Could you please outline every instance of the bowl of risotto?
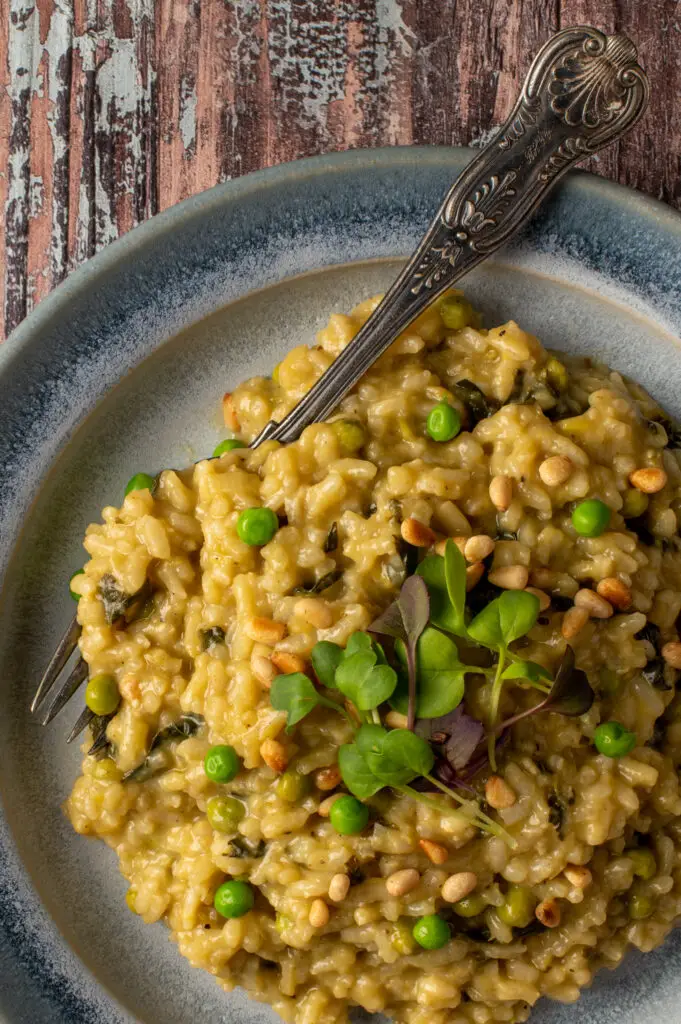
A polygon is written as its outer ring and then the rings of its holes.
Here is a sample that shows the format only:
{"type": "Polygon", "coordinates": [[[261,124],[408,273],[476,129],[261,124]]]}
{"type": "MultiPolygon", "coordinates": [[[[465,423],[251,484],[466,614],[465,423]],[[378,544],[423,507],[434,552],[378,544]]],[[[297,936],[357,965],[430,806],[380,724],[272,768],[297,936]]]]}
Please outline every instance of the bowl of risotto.
{"type": "Polygon", "coordinates": [[[276,1021],[335,1024],[379,1015],[402,1024],[570,1023],[674,1018],[681,947],[674,927],[681,915],[681,625],[681,469],[679,307],[673,286],[681,234],[677,215],[637,195],[586,175],[572,175],[520,241],[438,300],[399,337],[325,422],[310,425],[294,443],[247,446],[269,420],[287,414],[365,322],[467,153],[437,149],[344,154],[263,172],[197,198],[132,233],[57,290],[7,344],[0,367],[7,403],[0,429],[3,607],[0,659],[4,691],[0,895],[0,1021],[65,1021],[276,1021]],[[27,714],[35,679],[76,607],[88,680],[60,718],[44,731],[27,714]],[[71,748],[63,739],[84,707],[92,713],[89,729],[71,748]]]}

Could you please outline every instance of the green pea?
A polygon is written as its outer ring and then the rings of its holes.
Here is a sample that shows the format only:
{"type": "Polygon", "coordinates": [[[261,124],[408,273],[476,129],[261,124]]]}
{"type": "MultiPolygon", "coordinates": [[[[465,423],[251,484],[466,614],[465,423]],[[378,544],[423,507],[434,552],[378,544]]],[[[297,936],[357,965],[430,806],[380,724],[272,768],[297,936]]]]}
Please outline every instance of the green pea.
{"type": "Polygon", "coordinates": [[[235,438],[228,438],[219,443],[213,451],[213,457],[219,457],[223,454],[238,449],[242,449],[247,446],[241,441],[235,438]]]}
{"type": "Polygon", "coordinates": [[[618,758],[628,754],[637,746],[637,739],[636,734],[628,730],[620,723],[616,721],[609,721],[598,726],[594,734],[594,744],[599,753],[612,758],[618,758]]]}
{"type": "Polygon", "coordinates": [[[120,781],[123,775],[123,773],[111,758],[104,758],[96,763],[93,773],[94,777],[101,781],[120,781]]]}
{"type": "Polygon", "coordinates": [[[459,330],[471,324],[474,318],[474,312],[469,302],[463,296],[449,296],[442,301],[439,308],[440,313],[444,326],[450,330],[459,330]]]}
{"type": "MultiPolygon", "coordinates": [[[[81,595],[76,592],[69,586],[69,591],[70,595],[74,601],[79,602],[81,595]]],[[[84,569],[80,569],[75,572],[71,575],[69,582],[70,584],[76,577],[85,573],[84,569]]]]}
{"type": "Polygon", "coordinates": [[[430,412],[427,419],[427,432],[433,440],[439,442],[447,442],[457,436],[461,429],[461,421],[458,411],[445,401],[436,405],[430,412]]]}
{"type": "Polygon", "coordinates": [[[528,926],[534,918],[534,912],[537,902],[532,890],[527,887],[519,885],[510,885],[507,891],[504,902],[498,909],[498,914],[502,921],[511,927],[523,928],[528,926]]]}
{"type": "Polygon", "coordinates": [[[606,530],[610,522],[611,510],[606,504],[598,499],[589,499],[578,504],[572,512],[572,524],[577,533],[586,537],[598,537],[606,530]]]}
{"type": "Polygon", "coordinates": [[[237,798],[226,796],[228,797],[213,797],[208,801],[206,811],[208,820],[212,828],[216,831],[227,834],[233,834],[237,829],[240,822],[246,814],[246,810],[243,804],[237,798]]]}
{"type": "Polygon", "coordinates": [[[211,781],[217,783],[228,783],[237,775],[241,768],[241,761],[234,748],[229,745],[217,745],[210,748],[204,760],[204,768],[207,778],[211,781]]]}
{"type": "Polygon", "coordinates": [[[362,803],[354,797],[348,794],[341,797],[332,804],[329,814],[331,823],[336,831],[342,835],[351,835],[359,833],[366,827],[369,819],[369,809],[362,803]]]}
{"type": "Polygon", "coordinates": [[[145,473],[137,473],[130,479],[125,488],[125,496],[134,491],[147,489],[148,490],[153,491],[156,483],[156,479],[150,475],[145,473]]]}
{"type": "Polygon", "coordinates": [[[276,514],[270,509],[265,507],[245,509],[239,516],[237,522],[237,532],[240,539],[250,546],[262,546],[267,544],[274,536],[278,528],[278,520],[276,514]]]}
{"type": "Polygon", "coordinates": [[[459,916],[466,918],[476,917],[486,909],[487,904],[483,897],[479,894],[472,894],[453,904],[452,909],[459,916]]]}
{"type": "Polygon", "coordinates": [[[625,856],[632,860],[633,864],[633,871],[634,875],[644,880],[649,880],[653,878],[657,871],[656,859],[651,850],[644,848],[636,848],[625,850],[625,856]]]}
{"type": "Polygon", "coordinates": [[[310,786],[308,777],[294,770],[285,771],[277,780],[276,785],[276,792],[278,797],[288,803],[295,803],[304,797],[309,790],[310,786]]]}
{"type": "Polygon", "coordinates": [[[631,488],[626,490],[623,495],[623,504],[621,512],[622,516],[626,519],[639,517],[647,511],[649,503],[649,496],[635,488],[631,488]]]}
{"type": "Polygon", "coordinates": [[[362,448],[366,440],[365,430],[359,422],[352,420],[337,420],[330,424],[339,442],[341,450],[344,455],[350,455],[354,454],[362,448]]]}
{"type": "Polygon", "coordinates": [[[629,915],[632,920],[643,920],[651,916],[655,908],[654,902],[650,895],[642,892],[633,891],[630,896],[628,903],[628,909],[629,915]]]}
{"type": "Polygon", "coordinates": [[[95,715],[102,716],[112,714],[116,709],[120,701],[120,695],[116,681],[112,675],[101,673],[92,677],[87,684],[85,694],[85,704],[95,715]]]}
{"type": "Polygon", "coordinates": [[[391,944],[396,951],[401,955],[410,955],[415,951],[416,943],[413,935],[411,922],[407,919],[400,919],[394,925],[390,935],[391,944]]]}
{"type": "Polygon", "coordinates": [[[238,918],[243,916],[253,908],[255,900],[253,888],[248,883],[238,880],[231,880],[222,884],[217,890],[214,897],[214,906],[216,911],[225,918],[238,918]]]}
{"type": "Polygon", "coordinates": [[[414,939],[421,947],[431,950],[440,949],[450,941],[451,933],[449,925],[443,918],[436,914],[430,914],[418,919],[413,928],[412,933],[414,939]]]}

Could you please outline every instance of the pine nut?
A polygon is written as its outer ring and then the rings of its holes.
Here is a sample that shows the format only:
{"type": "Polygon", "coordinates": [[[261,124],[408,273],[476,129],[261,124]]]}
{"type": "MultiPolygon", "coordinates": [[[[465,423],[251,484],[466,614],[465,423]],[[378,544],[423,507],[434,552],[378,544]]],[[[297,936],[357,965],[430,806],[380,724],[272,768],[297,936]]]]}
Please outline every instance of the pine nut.
{"type": "Polygon", "coordinates": [[[540,612],[546,611],[551,606],[551,600],[550,596],[540,589],[530,586],[524,588],[526,592],[530,593],[537,597],[539,601],[539,608],[540,612]]]}
{"type": "Polygon", "coordinates": [[[316,629],[324,629],[328,628],[333,624],[334,618],[332,610],[327,603],[323,599],[313,598],[303,598],[296,602],[294,608],[294,614],[301,618],[316,629]]]}
{"type": "Polygon", "coordinates": [[[417,870],[408,868],[395,872],[386,879],[386,889],[389,895],[397,897],[405,895],[417,887],[420,881],[420,875],[417,870]]]}
{"type": "Polygon", "coordinates": [[[566,482],[572,474],[574,467],[572,460],[566,456],[561,455],[557,455],[548,458],[541,463],[538,470],[539,476],[543,483],[549,486],[558,486],[566,482]]]}
{"type": "Polygon", "coordinates": [[[248,620],[244,626],[244,631],[249,638],[257,642],[272,646],[276,643],[281,641],[286,631],[286,627],[284,623],[275,621],[264,617],[255,617],[248,620]]]}
{"type": "Polygon", "coordinates": [[[442,539],[435,544],[435,553],[444,557],[447,543],[450,539],[457,546],[462,555],[464,555],[466,544],[469,538],[462,536],[454,536],[454,537],[442,539]]]}
{"type": "Polygon", "coordinates": [[[580,865],[576,865],[568,864],[564,870],[564,875],[573,887],[581,890],[586,888],[592,881],[592,872],[587,867],[580,865]]]}
{"type": "Polygon", "coordinates": [[[328,894],[329,898],[335,902],[340,902],[344,900],[348,893],[350,888],[350,878],[345,873],[338,873],[332,877],[329,885],[328,894]]]}
{"type": "Polygon", "coordinates": [[[240,426],[239,421],[234,408],[233,401],[231,393],[225,393],[223,397],[222,403],[223,419],[226,427],[233,432],[237,432],[240,426]]]}
{"type": "Polygon", "coordinates": [[[341,783],[341,775],[339,767],[336,764],[317,771],[314,776],[315,786],[322,791],[329,791],[336,788],[341,783]]]}
{"type": "Polygon", "coordinates": [[[466,541],[463,553],[467,561],[471,563],[482,561],[494,551],[495,546],[495,542],[491,537],[484,535],[474,535],[466,541]]]}
{"type": "Polygon", "coordinates": [[[328,905],[320,897],[312,901],[309,913],[309,922],[312,927],[319,929],[325,927],[328,922],[330,917],[330,913],[328,905]]]}
{"type": "Polygon", "coordinates": [[[564,639],[568,640],[573,638],[582,630],[589,620],[589,613],[584,607],[573,606],[566,611],[563,617],[561,628],[561,633],[564,639]]]}
{"type": "Polygon", "coordinates": [[[268,737],[262,744],[260,748],[260,754],[264,762],[273,770],[278,773],[284,772],[288,764],[288,756],[287,751],[283,744],[277,740],[268,737]]]}
{"type": "Polygon", "coordinates": [[[524,590],[528,584],[529,578],[529,570],[524,566],[516,565],[502,567],[488,574],[489,581],[495,585],[504,589],[515,590],[524,590]]]}
{"type": "Polygon", "coordinates": [[[276,674],[275,669],[270,659],[262,655],[253,655],[251,658],[251,669],[258,680],[265,688],[269,689],[276,674]]]}
{"type": "Polygon", "coordinates": [[[449,851],[442,844],[426,839],[420,839],[418,843],[428,858],[432,863],[440,865],[446,862],[449,856],[449,851]]]}
{"type": "Polygon", "coordinates": [[[632,594],[629,587],[616,577],[607,577],[598,582],[596,590],[598,594],[612,605],[620,610],[625,610],[632,604],[632,594]]]}
{"type": "Polygon", "coordinates": [[[512,482],[510,477],[499,475],[492,478],[489,487],[489,494],[493,505],[500,511],[506,511],[509,507],[512,501],[513,491],[512,482]]]}
{"type": "Polygon", "coordinates": [[[392,710],[385,716],[385,722],[390,728],[403,729],[407,727],[408,721],[407,716],[393,710],[392,710]]]}
{"type": "Polygon", "coordinates": [[[478,881],[477,874],[467,871],[453,874],[447,878],[442,886],[441,891],[442,898],[449,903],[455,903],[469,895],[476,887],[478,881]]]}
{"type": "Polygon", "coordinates": [[[485,798],[488,804],[493,808],[497,810],[506,809],[512,806],[516,803],[517,797],[514,791],[502,777],[493,774],[487,781],[485,788],[485,798]]]}
{"type": "Polygon", "coordinates": [[[467,567],[466,572],[466,590],[467,592],[473,589],[484,575],[485,567],[482,562],[477,562],[467,567]]]}
{"type": "Polygon", "coordinates": [[[306,663],[304,659],[298,655],[283,651],[275,651],[271,656],[271,662],[280,674],[291,674],[305,671],[306,663]]]}
{"type": "Polygon", "coordinates": [[[647,494],[653,494],[658,492],[663,489],[667,482],[667,475],[666,471],[660,468],[652,467],[644,467],[636,470],[629,475],[629,482],[638,490],[647,494]]]}
{"type": "Polygon", "coordinates": [[[590,589],[580,589],[574,597],[574,606],[585,609],[590,617],[604,619],[611,617],[613,614],[613,607],[609,602],[590,589]]]}
{"type": "Polygon", "coordinates": [[[676,669],[681,669],[681,642],[669,642],[664,644],[661,651],[662,656],[667,664],[676,669]]]}
{"type": "Polygon", "coordinates": [[[345,794],[339,793],[335,793],[321,801],[317,810],[318,815],[322,817],[328,817],[330,812],[331,807],[335,801],[345,794]]]}
{"type": "Polygon", "coordinates": [[[413,517],[404,520],[401,525],[401,537],[408,543],[417,547],[429,547],[434,544],[437,538],[433,530],[413,517]]]}
{"type": "Polygon", "coordinates": [[[554,928],[560,924],[561,918],[561,913],[559,904],[556,899],[551,898],[543,901],[538,905],[535,911],[535,916],[545,927],[554,928]]]}

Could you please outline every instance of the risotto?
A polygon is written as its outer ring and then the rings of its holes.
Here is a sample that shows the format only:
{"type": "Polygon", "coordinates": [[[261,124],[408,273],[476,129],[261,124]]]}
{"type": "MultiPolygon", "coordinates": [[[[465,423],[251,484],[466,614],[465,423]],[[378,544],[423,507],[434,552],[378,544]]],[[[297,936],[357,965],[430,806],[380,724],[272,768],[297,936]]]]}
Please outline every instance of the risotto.
{"type": "Polygon", "coordinates": [[[328,421],[309,426],[295,443],[244,447],[267,423],[289,411],[354,335],[379,300],[367,300],[347,315],[334,313],[314,345],[291,350],[269,378],[250,379],[222,400],[231,439],[190,469],[133,477],[121,507],[107,507],[85,535],[88,563],[71,581],[82,629],[80,648],[91,672],[85,700],[94,715],[82,769],[65,808],[77,832],[101,838],[115,851],[128,884],[128,907],[148,923],[164,920],[181,953],[228,991],[239,985],[294,1024],[341,1024],[355,1005],[408,1024],[478,1024],[525,1021],[541,995],[572,1003],[600,966],[617,966],[631,945],[646,952],[661,943],[681,913],[681,707],[674,691],[681,660],[680,435],[642,388],[595,361],[552,355],[513,321],[489,330],[459,292],[451,292],[420,317],[371,369],[328,421]]]}

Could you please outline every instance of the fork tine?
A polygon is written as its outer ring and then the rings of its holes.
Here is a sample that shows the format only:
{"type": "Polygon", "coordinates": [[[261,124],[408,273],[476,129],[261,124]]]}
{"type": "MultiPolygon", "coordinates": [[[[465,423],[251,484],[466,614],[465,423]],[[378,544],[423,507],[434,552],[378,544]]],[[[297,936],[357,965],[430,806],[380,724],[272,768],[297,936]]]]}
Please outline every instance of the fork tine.
{"type": "Polygon", "coordinates": [[[52,700],[42,720],[41,725],[47,726],[62,709],[74,694],[88,675],[88,667],[84,660],[80,658],[72,671],[59,688],[56,694],[52,700]]]}
{"type": "Polygon", "coordinates": [[[75,723],[66,740],[67,744],[72,743],[87,727],[95,716],[93,712],[89,708],[85,707],[75,723]]]}
{"type": "Polygon", "coordinates": [[[30,707],[31,713],[35,712],[46,696],[74,650],[80,635],[80,627],[75,616],[58,645],[40,682],[30,707]]]}

